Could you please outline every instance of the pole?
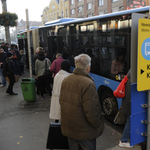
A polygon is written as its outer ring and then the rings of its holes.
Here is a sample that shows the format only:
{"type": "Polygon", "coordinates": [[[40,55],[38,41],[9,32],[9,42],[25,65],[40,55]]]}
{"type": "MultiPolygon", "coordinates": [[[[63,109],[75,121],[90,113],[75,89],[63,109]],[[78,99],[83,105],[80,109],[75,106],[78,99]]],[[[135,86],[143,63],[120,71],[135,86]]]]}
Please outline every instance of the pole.
{"type": "Polygon", "coordinates": [[[149,16],[150,14],[150,0],[149,1],[149,16]]]}
{"type": "Polygon", "coordinates": [[[29,22],[28,13],[28,9],[26,9],[26,20],[27,34],[28,48],[28,54],[29,62],[29,66],[30,78],[32,78],[32,70],[31,57],[31,51],[30,46],[31,48],[30,43],[30,39],[29,26],[29,22]]]}
{"type": "Polygon", "coordinates": [[[150,106],[149,108],[150,104],[150,90],[148,90],[148,106],[147,110],[148,108],[147,113],[148,119],[147,117],[148,122],[147,127],[147,150],[150,150],[150,135],[149,137],[150,133],[150,106]]]}
{"type": "Polygon", "coordinates": [[[148,122],[147,127],[147,150],[149,150],[150,148],[150,135],[149,137],[150,133],[150,106],[149,108],[150,104],[150,90],[148,90],[148,106],[147,110],[148,108],[147,113],[148,119],[147,117],[148,122]]]}
{"type": "MultiPolygon", "coordinates": [[[[5,26],[5,30],[6,42],[10,44],[8,45],[11,45],[10,34],[9,30],[9,26],[5,26]]],[[[6,0],[1,0],[2,2],[2,10],[3,12],[7,12],[7,9],[6,0]]]]}
{"type": "MultiPolygon", "coordinates": [[[[149,137],[150,133],[150,106],[149,108],[150,104],[150,90],[148,90],[148,102],[147,115],[147,121],[148,119],[147,123],[148,121],[147,128],[147,150],[150,150],[150,135],[149,137]]],[[[150,0],[149,1],[149,16],[150,14],[150,0]]]]}

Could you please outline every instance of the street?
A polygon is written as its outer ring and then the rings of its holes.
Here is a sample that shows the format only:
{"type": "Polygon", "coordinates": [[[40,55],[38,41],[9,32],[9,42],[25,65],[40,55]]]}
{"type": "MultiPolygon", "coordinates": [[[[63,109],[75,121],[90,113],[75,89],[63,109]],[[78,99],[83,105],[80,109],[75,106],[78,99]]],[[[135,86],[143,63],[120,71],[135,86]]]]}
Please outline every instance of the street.
{"type": "MultiPolygon", "coordinates": [[[[22,93],[21,86],[21,82],[22,78],[29,78],[29,73],[30,72],[26,71],[25,72],[22,76],[20,76],[19,82],[17,82],[14,86],[14,92],[19,94],[16,96],[9,95],[5,92],[7,87],[1,88],[0,89],[0,104],[1,102],[0,109],[0,150],[46,150],[46,144],[48,131],[49,127],[49,123],[54,121],[49,119],[49,115],[50,103],[49,99],[48,94],[44,95],[46,96],[45,100],[41,100],[39,96],[37,96],[36,100],[33,102],[28,102],[24,100],[22,93]]],[[[118,147],[118,141],[120,140],[124,126],[114,125],[106,120],[105,121],[105,129],[103,134],[97,140],[97,150],[125,150],[123,147],[122,149],[118,147]]],[[[136,144],[132,150],[141,150],[140,146],[136,144]]]]}

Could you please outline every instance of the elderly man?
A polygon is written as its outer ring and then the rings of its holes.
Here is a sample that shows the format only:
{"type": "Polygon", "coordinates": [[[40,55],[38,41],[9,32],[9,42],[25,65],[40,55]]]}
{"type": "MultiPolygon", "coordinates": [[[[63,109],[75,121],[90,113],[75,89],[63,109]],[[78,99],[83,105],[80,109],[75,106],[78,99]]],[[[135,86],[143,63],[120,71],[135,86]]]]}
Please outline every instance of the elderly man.
{"type": "Polygon", "coordinates": [[[2,79],[2,85],[0,86],[5,87],[6,85],[6,80],[3,74],[3,64],[6,58],[6,54],[3,49],[4,48],[0,47],[0,75],[2,79]]]}
{"type": "Polygon", "coordinates": [[[84,149],[85,150],[96,150],[96,138],[100,136],[103,132],[104,128],[104,123],[100,104],[98,96],[95,85],[92,78],[89,76],[91,63],[91,58],[86,54],[82,54],[80,55],[75,57],[75,67],[76,67],[72,74],[65,78],[62,83],[60,96],[61,116],[61,127],[63,135],[68,137],[69,145],[69,149],[72,150],[84,149]]]}

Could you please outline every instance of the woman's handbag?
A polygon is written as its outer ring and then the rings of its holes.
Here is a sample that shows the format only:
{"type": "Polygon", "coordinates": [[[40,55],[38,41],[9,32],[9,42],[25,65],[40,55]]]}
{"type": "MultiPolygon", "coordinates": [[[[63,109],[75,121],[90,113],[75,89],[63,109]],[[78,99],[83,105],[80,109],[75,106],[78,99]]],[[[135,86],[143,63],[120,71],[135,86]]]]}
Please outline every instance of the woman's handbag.
{"type": "Polygon", "coordinates": [[[15,82],[18,82],[19,80],[19,75],[16,75],[15,78],[15,82]]]}
{"type": "Polygon", "coordinates": [[[47,58],[45,61],[45,73],[43,74],[48,75],[52,75],[52,71],[51,73],[50,69],[47,69],[47,58]]]}
{"type": "Polygon", "coordinates": [[[61,124],[59,123],[50,123],[48,136],[47,141],[47,143],[46,148],[49,149],[69,149],[68,142],[68,138],[62,134],[61,129],[61,124]]]}
{"type": "Polygon", "coordinates": [[[7,81],[9,85],[10,81],[8,77],[5,77],[5,78],[7,81]]]}
{"type": "Polygon", "coordinates": [[[119,98],[123,98],[125,95],[125,90],[126,84],[128,80],[127,74],[120,83],[117,88],[113,93],[115,97],[119,98]]]}
{"type": "Polygon", "coordinates": [[[121,109],[119,109],[117,114],[113,122],[116,124],[117,124],[121,125],[126,123],[127,121],[127,115],[121,112],[121,109]]]}

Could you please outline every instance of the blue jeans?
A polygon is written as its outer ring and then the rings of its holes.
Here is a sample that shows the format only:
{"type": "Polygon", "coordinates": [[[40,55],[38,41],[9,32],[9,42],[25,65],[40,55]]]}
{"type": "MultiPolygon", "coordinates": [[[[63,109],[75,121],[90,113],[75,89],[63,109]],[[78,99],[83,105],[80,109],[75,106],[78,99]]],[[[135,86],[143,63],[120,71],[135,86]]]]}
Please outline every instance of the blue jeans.
{"type": "Polygon", "coordinates": [[[127,142],[128,142],[129,137],[130,139],[130,115],[127,115],[127,122],[124,128],[122,136],[121,141],[126,143],[127,142]]]}
{"type": "Polygon", "coordinates": [[[3,68],[0,68],[0,75],[2,79],[3,86],[6,86],[6,80],[3,74],[3,68]]]}

